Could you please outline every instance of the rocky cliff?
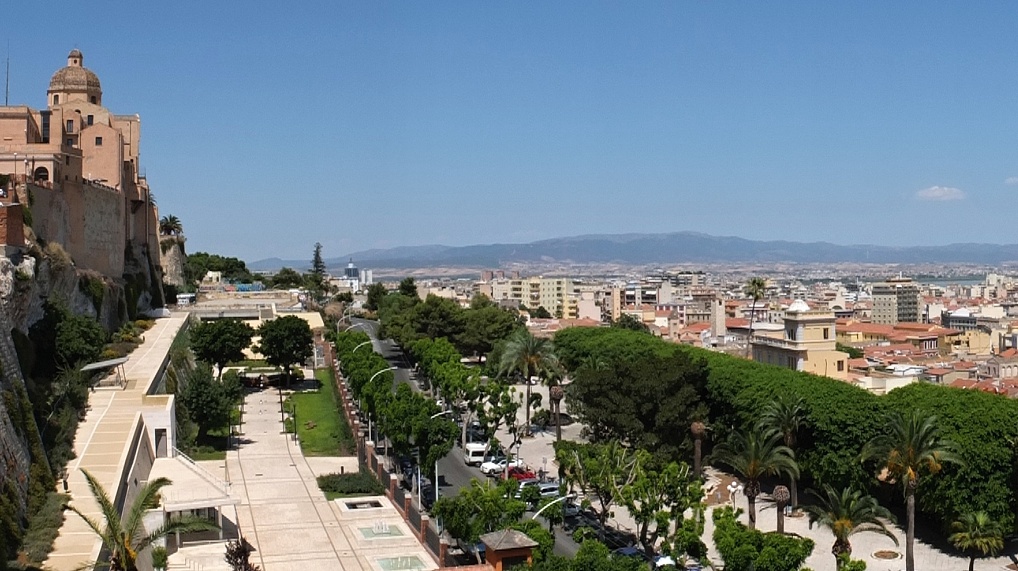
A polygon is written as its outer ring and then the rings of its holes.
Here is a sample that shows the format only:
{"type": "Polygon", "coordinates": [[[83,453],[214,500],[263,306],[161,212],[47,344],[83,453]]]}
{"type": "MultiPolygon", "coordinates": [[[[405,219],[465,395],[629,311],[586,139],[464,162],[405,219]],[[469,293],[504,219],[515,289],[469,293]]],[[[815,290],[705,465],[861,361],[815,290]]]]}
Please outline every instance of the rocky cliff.
{"type": "Polygon", "coordinates": [[[181,234],[160,237],[160,259],[163,272],[163,280],[165,284],[175,286],[179,288],[186,284],[185,267],[187,259],[184,246],[187,239],[181,234]]]}
{"type": "MultiPolygon", "coordinates": [[[[0,495],[0,525],[25,527],[26,517],[33,510],[30,499],[53,489],[55,473],[63,467],[49,465],[34,412],[49,403],[31,403],[18,352],[27,343],[27,353],[33,353],[28,335],[31,326],[43,317],[46,302],[63,303],[71,313],[93,317],[109,332],[115,331],[125,322],[163,305],[162,280],[158,267],[144,247],[130,246],[125,249],[125,272],[123,276],[109,276],[77,266],[58,243],[39,243],[29,232],[27,248],[9,249],[0,259],[0,397],[0,481],[3,485],[0,495]]],[[[9,528],[0,530],[0,558],[17,538],[9,528]]],[[[47,379],[34,379],[34,383],[51,382],[47,379]]],[[[53,358],[35,354],[34,358],[53,358]]]]}

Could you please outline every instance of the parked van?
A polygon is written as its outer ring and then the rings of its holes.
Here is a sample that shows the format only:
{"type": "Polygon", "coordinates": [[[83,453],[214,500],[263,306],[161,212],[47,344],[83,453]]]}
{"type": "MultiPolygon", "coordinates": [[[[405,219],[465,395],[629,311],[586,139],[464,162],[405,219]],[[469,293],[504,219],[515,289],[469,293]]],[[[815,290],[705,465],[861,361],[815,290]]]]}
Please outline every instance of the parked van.
{"type": "Polygon", "coordinates": [[[469,466],[478,466],[484,462],[488,447],[486,443],[467,443],[464,448],[464,463],[469,466]]]}

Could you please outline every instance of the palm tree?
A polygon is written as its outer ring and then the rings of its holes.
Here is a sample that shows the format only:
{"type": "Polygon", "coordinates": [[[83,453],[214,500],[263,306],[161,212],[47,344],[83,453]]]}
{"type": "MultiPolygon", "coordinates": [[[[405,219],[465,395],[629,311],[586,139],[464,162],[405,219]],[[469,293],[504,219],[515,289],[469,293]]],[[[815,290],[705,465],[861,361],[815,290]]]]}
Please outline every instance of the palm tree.
{"type": "Polygon", "coordinates": [[[549,397],[552,403],[555,417],[556,433],[556,441],[561,441],[561,431],[560,412],[561,402],[565,395],[565,391],[561,384],[561,381],[557,381],[549,389],[549,397]]]}
{"type": "Polygon", "coordinates": [[[706,424],[699,420],[691,422],[690,428],[694,441],[694,476],[699,480],[702,476],[702,442],[707,430],[706,424]]]}
{"type": "Polygon", "coordinates": [[[749,339],[747,339],[746,357],[750,358],[751,345],[750,342],[752,337],[756,311],[757,302],[764,296],[766,289],[766,283],[764,279],[760,277],[753,277],[748,280],[744,287],[744,291],[752,300],[750,324],[749,325],[749,339]]]}
{"type": "Polygon", "coordinates": [[[861,456],[862,461],[876,460],[880,463],[885,480],[898,482],[902,485],[906,499],[907,528],[906,533],[906,571],[915,571],[913,550],[915,509],[915,496],[921,472],[933,475],[940,471],[946,463],[962,464],[952,443],[942,438],[933,416],[925,416],[914,410],[908,417],[896,413],[888,416],[885,423],[889,428],[889,433],[875,437],[864,446],[861,456]]]}
{"type": "Polygon", "coordinates": [[[550,339],[534,337],[528,330],[522,329],[512,335],[506,342],[499,365],[499,372],[506,376],[517,374],[523,378],[526,385],[526,416],[525,433],[530,435],[531,377],[536,376],[539,380],[546,378],[560,366],[550,339]]]}
{"type": "Polygon", "coordinates": [[[841,569],[842,554],[851,555],[852,549],[849,538],[854,534],[866,532],[878,533],[890,538],[897,547],[899,539],[887,528],[887,521],[893,521],[893,515],[872,497],[850,487],[845,488],[839,493],[828,484],[824,484],[823,494],[811,493],[816,499],[816,503],[803,507],[809,515],[810,529],[816,524],[829,528],[836,538],[831,551],[837,561],[838,569],[841,569]]]}
{"type": "Polygon", "coordinates": [[[973,571],[976,558],[980,555],[987,556],[996,555],[1003,547],[1003,530],[999,523],[992,520],[985,511],[963,514],[960,519],[952,524],[953,533],[947,538],[957,549],[969,552],[970,556],[969,571],[973,571]]]}
{"type": "Polygon", "coordinates": [[[776,530],[778,534],[784,534],[784,509],[790,498],[789,489],[782,485],[777,485],[771,494],[776,506],[777,517],[776,530]]]}
{"type": "Polygon", "coordinates": [[[182,233],[182,225],[179,219],[173,215],[161,217],[159,224],[159,231],[161,235],[178,235],[182,233]]]}
{"type": "Polygon", "coordinates": [[[105,525],[86,515],[75,506],[68,506],[72,511],[79,515],[102,541],[104,548],[110,552],[108,568],[112,571],[136,571],[138,555],[157,540],[173,533],[183,533],[219,529],[215,524],[194,516],[183,516],[170,520],[151,532],[146,534],[142,524],[143,517],[147,511],[158,507],[160,502],[160,490],[172,482],[166,478],[158,478],[148,482],[138,490],[137,495],[123,519],[101,483],[87,471],[82,469],[84,475],[105,521],[105,525]]]}
{"type": "Polygon", "coordinates": [[[756,520],[756,499],[761,493],[760,479],[769,476],[785,476],[798,477],[799,471],[793,451],[781,442],[782,435],[776,430],[759,427],[746,433],[733,432],[727,440],[716,447],[713,454],[713,460],[731,467],[734,472],[744,480],[744,493],[748,500],[749,527],[755,530],[756,520]]]}
{"type": "MultiPolygon", "coordinates": [[[[782,434],[785,446],[795,451],[798,430],[805,420],[806,412],[805,402],[802,397],[794,398],[787,396],[778,398],[765,406],[761,414],[760,421],[761,425],[776,430],[782,434]]],[[[790,505],[794,508],[798,505],[797,480],[793,476],[790,480],[790,505]]]]}

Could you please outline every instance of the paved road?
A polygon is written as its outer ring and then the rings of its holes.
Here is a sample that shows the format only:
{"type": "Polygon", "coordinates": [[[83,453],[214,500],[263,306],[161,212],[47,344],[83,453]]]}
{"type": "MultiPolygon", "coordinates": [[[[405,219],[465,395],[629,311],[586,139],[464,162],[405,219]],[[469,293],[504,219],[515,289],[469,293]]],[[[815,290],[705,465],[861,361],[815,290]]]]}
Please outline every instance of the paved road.
{"type": "MultiPolygon", "coordinates": [[[[463,462],[462,449],[457,443],[448,456],[439,461],[439,494],[443,496],[455,495],[463,488],[469,486],[471,480],[475,478],[483,482],[486,478],[476,467],[469,467],[463,462]]],[[[408,383],[416,392],[423,392],[413,380],[413,376],[409,368],[410,364],[402,350],[391,340],[379,340],[377,334],[379,326],[378,322],[354,317],[351,322],[371,337],[373,349],[389,361],[390,365],[400,367],[394,371],[395,384],[408,383]]],[[[556,540],[554,554],[574,558],[580,546],[572,540],[571,534],[563,531],[560,526],[555,529],[556,540]]]]}

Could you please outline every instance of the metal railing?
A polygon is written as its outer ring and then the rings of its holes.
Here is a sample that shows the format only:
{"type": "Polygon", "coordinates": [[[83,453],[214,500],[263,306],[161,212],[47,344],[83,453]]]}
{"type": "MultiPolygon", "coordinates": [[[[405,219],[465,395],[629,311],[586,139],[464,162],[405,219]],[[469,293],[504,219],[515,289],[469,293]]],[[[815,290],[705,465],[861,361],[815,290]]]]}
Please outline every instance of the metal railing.
{"type": "Polygon", "coordinates": [[[185,460],[185,464],[192,468],[197,474],[218,487],[227,495],[229,495],[231,486],[229,482],[223,480],[202,467],[194,460],[177,448],[173,447],[174,456],[178,456],[185,460]]]}

